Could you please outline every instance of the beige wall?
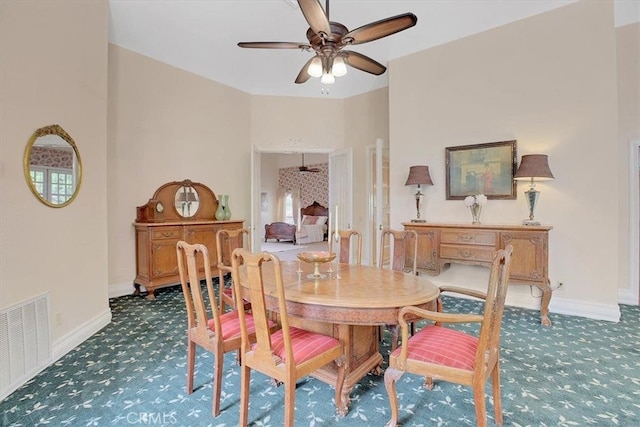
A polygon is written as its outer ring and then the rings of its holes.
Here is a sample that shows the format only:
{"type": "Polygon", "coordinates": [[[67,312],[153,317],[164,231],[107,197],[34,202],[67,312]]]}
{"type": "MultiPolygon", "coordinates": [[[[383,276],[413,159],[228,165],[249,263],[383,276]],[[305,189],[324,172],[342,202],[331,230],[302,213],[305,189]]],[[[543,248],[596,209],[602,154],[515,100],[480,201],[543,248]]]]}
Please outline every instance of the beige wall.
{"type": "Polygon", "coordinates": [[[333,99],[262,96],[252,96],[250,113],[251,123],[251,143],[260,150],[295,150],[300,151],[312,149],[334,149],[344,147],[344,101],[333,99]]]}
{"type": "MultiPolygon", "coordinates": [[[[618,263],[620,220],[617,210],[619,204],[618,171],[620,167],[617,149],[616,90],[616,47],[612,2],[581,2],[399,59],[390,66],[391,178],[392,224],[397,226],[412,215],[411,191],[403,187],[407,169],[419,159],[429,166],[435,185],[426,190],[426,218],[430,221],[470,223],[470,214],[461,201],[447,201],[445,195],[445,147],[517,139],[518,154],[547,153],[556,180],[538,184],[541,195],[536,212],[537,220],[555,226],[550,235],[550,275],[553,285],[562,280],[564,286],[555,292],[551,302],[551,310],[614,319],[618,318],[617,294],[620,267],[618,263]]],[[[482,221],[486,223],[518,223],[526,216],[527,208],[522,193],[526,186],[519,185],[517,200],[492,200],[483,208],[482,221]]],[[[439,282],[486,286],[486,274],[481,267],[456,266],[437,278],[439,282]]],[[[538,308],[539,300],[530,296],[529,287],[510,287],[509,302],[538,308]]]]}
{"type": "Polygon", "coordinates": [[[79,2],[75,1],[40,2],[3,0],[0,5],[0,206],[0,308],[4,308],[49,291],[54,357],[58,357],[109,322],[107,252],[107,163],[106,159],[108,7],[106,1],[79,2]],[[24,151],[29,138],[37,128],[58,123],[70,134],[77,144],[83,165],[83,175],[79,195],[69,206],[59,209],[47,207],[35,198],[26,183],[22,168],[24,151]]]}
{"type": "Polygon", "coordinates": [[[109,109],[108,126],[109,216],[109,271],[110,293],[117,295],[132,289],[132,284],[135,274],[135,237],[132,223],[136,214],[136,207],[146,203],[158,187],[167,182],[188,179],[208,185],[216,195],[229,194],[232,218],[248,220],[250,196],[249,192],[250,184],[250,95],[113,45],[109,45],[109,109]]]}
{"type": "MultiPolygon", "coordinates": [[[[367,229],[370,225],[369,210],[369,200],[371,188],[367,179],[367,161],[366,148],[375,144],[378,137],[389,143],[389,92],[387,87],[349,98],[345,100],[345,145],[353,148],[354,167],[353,172],[354,179],[353,204],[354,208],[353,217],[354,221],[353,228],[363,232],[365,248],[371,245],[367,237],[376,238],[372,235],[367,235],[367,229]]],[[[363,253],[363,262],[375,263],[375,259],[369,256],[369,251],[365,249],[363,253]]]]}

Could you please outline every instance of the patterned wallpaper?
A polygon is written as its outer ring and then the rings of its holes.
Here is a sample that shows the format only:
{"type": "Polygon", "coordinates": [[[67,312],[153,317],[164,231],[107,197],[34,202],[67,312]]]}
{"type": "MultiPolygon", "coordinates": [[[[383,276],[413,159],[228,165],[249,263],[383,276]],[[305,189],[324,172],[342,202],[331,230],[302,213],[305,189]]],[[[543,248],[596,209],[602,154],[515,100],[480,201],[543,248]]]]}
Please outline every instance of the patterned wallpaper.
{"type": "Polygon", "coordinates": [[[323,164],[318,164],[306,165],[307,167],[320,169],[320,172],[314,173],[309,172],[305,173],[300,173],[298,167],[283,168],[279,170],[279,186],[289,189],[301,188],[301,207],[305,207],[316,201],[323,206],[328,207],[328,163],[323,164]]]}
{"type": "Polygon", "coordinates": [[[67,148],[61,148],[44,147],[32,146],[30,153],[29,162],[32,165],[52,167],[66,169],[73,169],[73,150],[71,147],[67,148]]]}

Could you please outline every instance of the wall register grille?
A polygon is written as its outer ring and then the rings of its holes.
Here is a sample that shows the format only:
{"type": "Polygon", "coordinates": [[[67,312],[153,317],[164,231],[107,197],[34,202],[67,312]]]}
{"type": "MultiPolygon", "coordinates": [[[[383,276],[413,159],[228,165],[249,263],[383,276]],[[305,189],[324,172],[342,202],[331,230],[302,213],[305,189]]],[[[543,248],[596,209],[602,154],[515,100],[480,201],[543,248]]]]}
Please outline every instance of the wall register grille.
{"type": "Polygon", "coordinates": [[[0,402],[21,385],[45,368],[51,363],[52,355],[49,308],[49,293],[25,301],[10,307],[0,310],[0,402]]]}

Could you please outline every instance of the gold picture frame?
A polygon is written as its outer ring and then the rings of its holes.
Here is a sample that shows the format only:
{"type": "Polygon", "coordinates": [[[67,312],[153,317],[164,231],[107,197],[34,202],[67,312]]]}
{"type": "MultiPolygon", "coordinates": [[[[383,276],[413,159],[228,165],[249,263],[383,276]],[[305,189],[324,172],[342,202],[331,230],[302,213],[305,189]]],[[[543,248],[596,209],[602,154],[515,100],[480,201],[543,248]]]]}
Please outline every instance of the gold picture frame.
{"type": "Polygon", "coordinates": [[[483,194],[489,199],[517,199],[516,183],[513,179],[517,165],[516,140],[451,147],[446,147],[446,200],[460,200],[470,195],[483,194]]]}

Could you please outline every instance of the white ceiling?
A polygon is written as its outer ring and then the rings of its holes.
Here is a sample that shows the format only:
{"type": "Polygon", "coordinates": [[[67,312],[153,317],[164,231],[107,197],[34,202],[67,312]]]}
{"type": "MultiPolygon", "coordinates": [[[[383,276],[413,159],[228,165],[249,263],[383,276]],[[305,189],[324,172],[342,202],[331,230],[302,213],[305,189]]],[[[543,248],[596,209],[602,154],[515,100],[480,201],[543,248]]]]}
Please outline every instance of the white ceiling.
{"type": "MultiPolygon", "coordinates": [[[[387,86],[388,71],[379,77],[351,68],[346,76],[337,79],[335,84],[323,87],[317,78],[300,85],[294,84],[295,77],[313,53],[295,50],[257,49],[243,49],[236,46],[239,41],[270,41],[307,42],[305,35],[308,26],[295,0],[109,0],[110,14],[110,42],[122,47],[252,94],[265,95],[344,98],[387,86]]],[[[350,30],[372,22],[405,12],[413,12],[418,18],[417,26],[385,38],[349,48],[368,56],[387,66],[389,61],[399,57],[569,4],[575,0],[416,0],[412,1],[354,0],[335,0],[330,2],[330,19],[346,25],[350,30]]],[[[640,0],[616,0],[616,27],[640,21],[640,0]]]]}

